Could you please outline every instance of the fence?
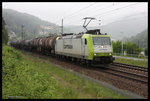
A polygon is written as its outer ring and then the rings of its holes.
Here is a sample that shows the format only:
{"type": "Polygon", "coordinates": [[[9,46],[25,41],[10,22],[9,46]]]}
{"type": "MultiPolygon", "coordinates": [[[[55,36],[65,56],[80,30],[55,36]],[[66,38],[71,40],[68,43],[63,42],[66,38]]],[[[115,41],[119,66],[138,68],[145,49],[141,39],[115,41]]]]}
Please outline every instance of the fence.
{"type": "Polygon", "coordinates": [[[148,56],[143,56],[145,55],[140,56],[142,55],[131,54],[127,54],[117,53],[113,53],[113,55],[126,57],[132,57],[139,58],[148,59],[148,56]]]}

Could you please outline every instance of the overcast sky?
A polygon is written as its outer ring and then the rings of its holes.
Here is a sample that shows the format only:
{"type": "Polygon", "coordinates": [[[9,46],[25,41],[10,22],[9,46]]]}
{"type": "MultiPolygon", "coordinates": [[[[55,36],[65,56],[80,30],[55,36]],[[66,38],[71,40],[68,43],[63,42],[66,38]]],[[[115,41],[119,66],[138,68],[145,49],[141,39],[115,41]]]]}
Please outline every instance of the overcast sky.
{"type": "Polygon", "coordinates": [[[64,26],[69,25],[83,25],[84,20],[81,20],[85,17],[93,17],[97,19],[97,20],[94,20],[89,24],[93,25],[97,24],[97,26],[99,22],[97,21],[100,20],[101,20],[101,25],[104,25],[111,22],[117,21],[117,20],[129,15],[133,16],[137,14],[138,13],[142,13],[144,12],[148,14],[148,3],[146,2],[42,2],[3,2],[2,4],[2,8],[11,9],[21,12],[30,14],[36,16],[41,19],[44,20],[60,25],[61,24],[61,20],[63,17],[64,21],[64,26]]]}

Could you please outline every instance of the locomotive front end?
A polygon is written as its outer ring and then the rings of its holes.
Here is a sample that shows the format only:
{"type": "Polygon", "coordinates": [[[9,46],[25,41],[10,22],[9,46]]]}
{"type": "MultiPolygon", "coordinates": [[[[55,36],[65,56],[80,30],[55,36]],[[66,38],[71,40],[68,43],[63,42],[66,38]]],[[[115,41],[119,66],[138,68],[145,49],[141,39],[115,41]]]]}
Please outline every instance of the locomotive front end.
{"type": "Polygon", "coordinates": [[[108,35],[94,35],[93,37],[92,35],[93,49],[93,61],[96,63],[112,63],[114,59],[113,56],[113,52],[110,36],[108,35]]]}

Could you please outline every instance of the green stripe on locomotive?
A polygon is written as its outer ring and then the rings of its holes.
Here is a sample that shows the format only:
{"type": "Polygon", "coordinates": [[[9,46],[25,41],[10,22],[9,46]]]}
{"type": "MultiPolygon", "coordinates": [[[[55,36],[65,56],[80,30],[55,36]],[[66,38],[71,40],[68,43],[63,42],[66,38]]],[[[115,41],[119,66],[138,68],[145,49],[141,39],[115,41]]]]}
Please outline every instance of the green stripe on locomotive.
{"type": "MultiPolygon", "coordinates": [[[[109,37],[111,41],[110,35],[95,35],[87,34],[83,34],[82,38],[87,40],[88,46],[88,53],[89,51],[88,56],[88,60],[93,60],[94,56],[94,49],[92,37],[109,37]]],[[[111,55],[108,53],[97,53],[96,56],[112,56],[113,54],[113,46],[112,49],[111,55]]]]}

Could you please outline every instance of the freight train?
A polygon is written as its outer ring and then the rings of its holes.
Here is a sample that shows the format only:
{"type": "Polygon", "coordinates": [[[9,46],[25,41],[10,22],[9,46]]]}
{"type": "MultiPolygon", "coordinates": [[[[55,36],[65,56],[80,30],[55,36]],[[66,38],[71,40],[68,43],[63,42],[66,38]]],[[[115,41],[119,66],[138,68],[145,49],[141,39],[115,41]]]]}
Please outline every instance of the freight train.
{"type": "Polygon", "coordinates": [[[104,64],[102,63],[108,64],[113,62],[115,58],[113,56],[113,49],[111,41],[110,35],[100,33],[100,30],[98,29],[94,29],[96,30],[88,30],[88,31],[84,33],[74,34],[73,33],[67,34],[57,35],[53,36],[45,37],[34,38],[30,40],[14,41],[10,42],[10,45],[17,48],[39,53],[46,54],[50,54],[54,56],[59,57],[66,59],[69,59],[73,61],[81,61],[86,63],[87,64],[92,64],[90,63],[97,64],[104,64]]]}

